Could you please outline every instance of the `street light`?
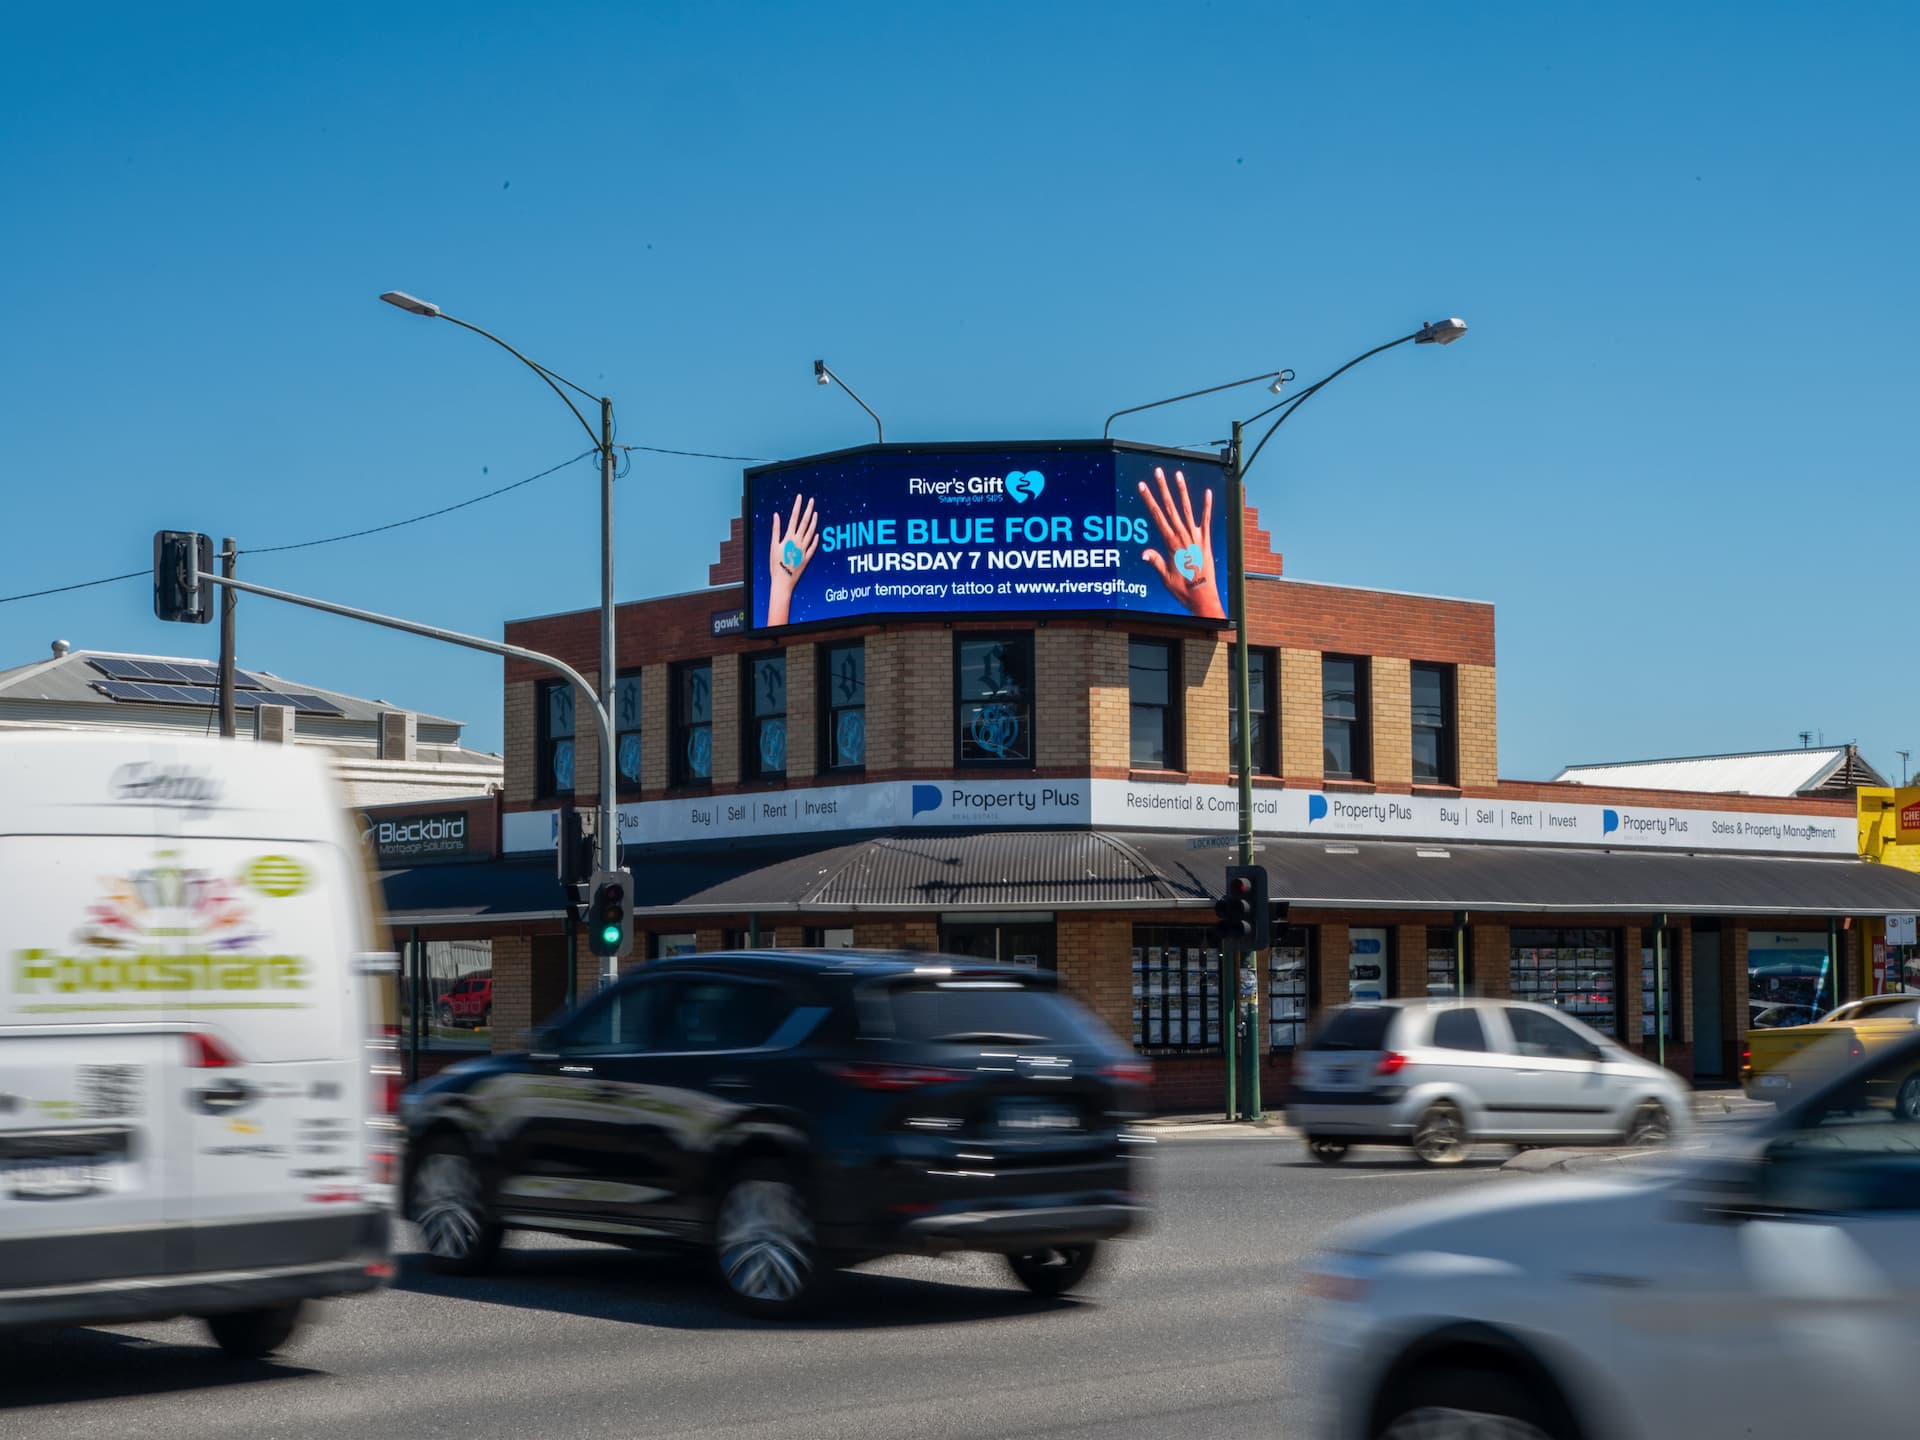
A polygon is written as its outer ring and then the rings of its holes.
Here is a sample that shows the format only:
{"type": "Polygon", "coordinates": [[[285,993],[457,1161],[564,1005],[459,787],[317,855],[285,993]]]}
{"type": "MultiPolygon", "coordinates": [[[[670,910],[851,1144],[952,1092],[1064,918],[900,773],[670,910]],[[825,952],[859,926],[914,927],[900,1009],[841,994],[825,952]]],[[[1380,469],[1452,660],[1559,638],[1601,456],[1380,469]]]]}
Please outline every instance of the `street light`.
{"type": "Polygon", "coordinates": [[[884,429],[879,416],[826,363],[823,359],[817,359],[813,362],[816,382],[820,387],[836,383],[872,418],[875,424],[879,443],[884,443],[884,429]]]}
{"type": "MultiPolygon", "coordinates": [[[[1238,864],[1246,868],[1254,864],[1249,646],[1246,628],[1246,597],[1244,476],[1269,440],[1303,403],[1343,373],[1371,357],[1405,343],[1447,345],[1464,336],[1468,327],[1462,319],[1454,317],[1422,325],[1418,330],[1364,352],[1292,397],[1285,398],[1244,421],[1235,419],[1224,458],[1226,474],[1230,584],[1228,617],[1236,636],[1232,679],[1235,719],[1238,729],[1235,760],[1238,772],[1238,864]],[[1243,431],[1246,425],[1280,412],[1251,453],[1242,459],[1243,431]]],[[[1245,1088],[1247,1118],[1260,1117],[1259,1074],[1255,1028],[1258,1001],[1254,998],[1242,1003],[1249,1028],[1245,1088]]],[[[1228,1024],[1225,1035],[1227,1068],[1227,1109],[1230,1116],[1236,1110],[1236,1027],[1228,1024]]],[[[1170,404],[1270,377],[1258,376],[1128,409],[1109,417],[1108,428],[1117,416],[1170,404]]],[[[1271,378],[1292,379],[1288,370],[1271,378]]],[[[1237,994],[1237,986],[1229,985],[1227,995],[1237,994]]]]}
{"type": "MultiPolygon", "coordinates": [[[[600,543],[601,553],[601,642],[599,700],[604,712],[611,717],[615,707],[614,578],[613,561],[613,486],[615,463],[611,398],[597,396],[535,361],[489,331],[444,312],[439,306],[398,290],[381,293],[380,300],[414,315],[445,320],[490,340],[534,371],[560,398],[586,431],[601,459],[600,543]],[[567,393],[568,388],[601,408],[598,433],[567,393]]],[[[602,871],[619,869],[616,794],[616,755],[608,735],[601,735],[599,776],[600,788],[597,846],[602,871]]],[[[617,979],[617,958],[608,958],[602,966],[602,985],[617,979]]]]}
{"type": "Polygon", "coordinates": [[[1108,416],[1103,431],[1103,438],[1111,438],[1111,428],[1114,421],[1123,416],[1262,381],[1270,381],[1269,389],[1272,394],[1280,394],[1284,385],[1295,378],[1294,370],[1284,368],[1273,372],[1267,372],[1161,400],[1120,410],[1108,416]]]}

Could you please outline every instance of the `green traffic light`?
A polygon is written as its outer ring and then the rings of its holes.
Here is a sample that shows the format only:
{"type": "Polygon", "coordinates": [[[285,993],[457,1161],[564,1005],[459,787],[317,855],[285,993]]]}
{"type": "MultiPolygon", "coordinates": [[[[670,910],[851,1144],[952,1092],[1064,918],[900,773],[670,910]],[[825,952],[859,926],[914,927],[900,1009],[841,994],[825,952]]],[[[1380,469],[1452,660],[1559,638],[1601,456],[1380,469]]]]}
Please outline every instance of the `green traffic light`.
{"type": "Polygon", "coordinates": [[[603,927],[601,937],[603,943],[609,945],[617,945],[621,937],[621,929],[616,924],[603,927]]]}

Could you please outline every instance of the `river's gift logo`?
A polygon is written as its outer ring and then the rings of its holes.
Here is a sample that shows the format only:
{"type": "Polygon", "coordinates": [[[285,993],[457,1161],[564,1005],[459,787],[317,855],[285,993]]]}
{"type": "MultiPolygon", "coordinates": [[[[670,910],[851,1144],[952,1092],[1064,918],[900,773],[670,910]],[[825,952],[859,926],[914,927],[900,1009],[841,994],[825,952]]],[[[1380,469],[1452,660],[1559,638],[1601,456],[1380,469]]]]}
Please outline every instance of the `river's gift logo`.
{"type": "MultiPolygon", "coordinates": [[[[296,990],[306,988],[307,961],[295,956],[257,954],[265,935],[244,897],[244,887],[274,898],[300,893],[307,881],[304,867],[284,855],[261,857],[244,868],[238,882],[207,870],[180,866],[173,852],[159,852],[153,865],[124,876],[102,877],[102,897],[90,905],[66,952],[34,947],[16,952],[12,987],[17,994],[86,997],[120,993],[137,997],[146,992],[296,990]]],[[[162,1008],[171,1001],[134,999],[105,1005],[113,1009],[162,1008]]],[[[224,1008],[240,1008],[248,1002],[223,1002],[224,1008]]],[[[28,1005],[25,1010],[70,1007],[28,1005]]]]}
{"type": "Polygon", "coordinates": [[[1182,576],[1189,581],[1197,579],[1203,569],[1202,548],[1198,543],[1177,550],[1174,554],[1174,562],[1182,576]]]}
{"type": "Polygon", "coordinates": [[[1023,503],[1040,495],[1045,487],[1045,478],[1042,472],[1035,470],[1025,471],[1011,471],[1005,478],[1005,490],[1016,502],[1023,503]]]}
{"type": "Polygon", "coordinates": [[[782,562],[784,567],[790,571],[797,571],[803,561],[803,553],[799,545],[789,539],[784,544],[782,552],[782,562]]]}

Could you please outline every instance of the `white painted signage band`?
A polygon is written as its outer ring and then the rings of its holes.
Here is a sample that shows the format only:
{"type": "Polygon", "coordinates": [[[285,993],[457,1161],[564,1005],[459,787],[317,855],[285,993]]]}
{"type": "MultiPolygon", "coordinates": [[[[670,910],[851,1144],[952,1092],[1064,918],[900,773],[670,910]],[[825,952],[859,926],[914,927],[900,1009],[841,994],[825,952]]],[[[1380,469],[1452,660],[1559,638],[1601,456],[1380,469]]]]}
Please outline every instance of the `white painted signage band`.
{"type": "MultiPolygon", "coordinates": [[[[628,845],[670,844],[703,839],[778,838],[806,833],[951,827],[1044,828],[1083,827],[1199,833],[1232,831],[1237,823],[1237,791],[1233,786],[1153,784],[1114,780],[949,780],[878,782],[736,795],[644,801],[620,807],[621,838],[628,845]]],[[[1852,818],[1635,806],[1376,795],[1261,789],[1254,792],[1254,829],[1258,834],[1419,840],[1496,841],[1597,847],[1777,854],[1855,855],[1856,827],[1852,818]]],[[[513,812],[503,816],[503,848],[512,854],[548,850],[556,843],[557,811],[513,812]]]]}

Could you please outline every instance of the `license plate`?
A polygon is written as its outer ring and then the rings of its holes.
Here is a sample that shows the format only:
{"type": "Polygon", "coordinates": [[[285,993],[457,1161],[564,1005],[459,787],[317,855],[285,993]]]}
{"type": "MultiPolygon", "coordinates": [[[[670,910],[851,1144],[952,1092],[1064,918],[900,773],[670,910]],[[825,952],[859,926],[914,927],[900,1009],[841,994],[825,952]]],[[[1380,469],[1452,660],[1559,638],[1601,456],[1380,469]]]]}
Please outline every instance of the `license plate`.
{"type": "Polygon", "coordinates": [[[1759,1079],[1758,1083],[1761,1088],[1788,1088],[1790,1084],[1790,1077],[1776,1074],[1764,1074],[1759,1079]]]}
{"type": "Polygon", "coordinates": [[[56,1162],[12,1162],[0,1168],[0,1185],[13,1199],[32,1200],[71,1199],[111,1188],[113,1167],[105,1163],[60,1161],[56,1162]]]}
{"type": "Polygon", "coordinates": [[[1081,1128],[1078,1114],[1070,1107],[1044,1101],[1026,1100],[1001,1101],[998,1111],[999,1127],[1005,1131],[1032,1133],[1075,1133],[1081,1128]]]}

